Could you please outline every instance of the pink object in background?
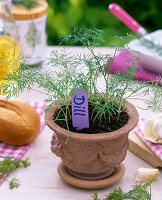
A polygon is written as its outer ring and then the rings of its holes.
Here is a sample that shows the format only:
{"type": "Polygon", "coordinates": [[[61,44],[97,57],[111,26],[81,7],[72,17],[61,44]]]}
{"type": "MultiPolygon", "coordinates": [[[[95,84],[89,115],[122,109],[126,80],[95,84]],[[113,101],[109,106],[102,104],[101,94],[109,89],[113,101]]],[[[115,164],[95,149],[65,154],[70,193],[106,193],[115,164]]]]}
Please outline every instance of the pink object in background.
{"type": "MultiPolygon", "coordinates": [[[[118,53],[115,57],[112,65],[111,68],[110,72],[113,73],[118,72],[116,71],[121,71],[126,72],[127,68],[132,65],[133,65],[132,55],[128,52],[125,50],[118,52],[118,53]]],[[[154,81],[160,85],[161,85],[158,75],[148,71],[144,70],[143,68],[137,60],[136,66],[137,65],[140,69],[141,67],[142,71],[138,70],[136,70],[136,76],[133,78],[141,81],[145,81],[149,83],[151,83],[151,81],[154,81]]],[[[109,63],[105,64],[110,66],[110,64],[109,63]]]]}
{"type": "MultiPolygon", "coordinates": [[[[153,49],[146,45],[146,48],[144,48],[144,44],[141,43],[140,40],[141,39],[133,40],[129,43],[130,50],[131,49],[134,51],[140,52],[140,63],[143,67],[144,69],[149,70],[153,72],[158,73],[162,75],[162,60],[158,50],[156,51],[156,48],[158,49],[159,49],[159,45],[161,48],[161,43],[162,31],[160,30],[152,32],[154,33],[148,34],[147,31],[136,21],[125,11],[117,4],[115,3],[113,3],[109,5],[109,11],[113,14],[127,26],[146,41],[147,41],[147,44],[153,43],[153,46],[156,47],[154,50],[154,47],[153,49]]],[[[148,73],[147,76],[150,76],[148,73]]],[[[147,79],[147,77],[143,78],[146,79],[147,79]]]]}
{"type": "MultiPolygon", "coordinates": [[[[24,146],[15,146],[11,145],[1,142],[0,143],[0,155],[8,156],[9,157],[13,157],[17,159],[21,159],[28,150],[30,147],[32,143],[29,144],[24,146]]],[[[43,128],[43,124],[45,124],[44,119],[44,111],[47,105],[47,103],[33,102],[35,103],[30,103],[30,105],[34,107],[37,111],[39,113],[41,122],[41,125],[40,132],[43,128]]],[[[8,175],[10,173],[6,173],[8,174],[3,175],[3,179],[0,180],[0,184],[2,184],[2,183],[8,175]]]]}
{"type": "Polygon", "coordinates": [[[147,31],[136,21],[125,11],[117,4],[115,3],[113,3],[109,5],[109,11],[113,14],[119,19],[127,26],[136,33],[140,35],[141,36],[145,36],[143,35],[147,34],[147,31]]]}

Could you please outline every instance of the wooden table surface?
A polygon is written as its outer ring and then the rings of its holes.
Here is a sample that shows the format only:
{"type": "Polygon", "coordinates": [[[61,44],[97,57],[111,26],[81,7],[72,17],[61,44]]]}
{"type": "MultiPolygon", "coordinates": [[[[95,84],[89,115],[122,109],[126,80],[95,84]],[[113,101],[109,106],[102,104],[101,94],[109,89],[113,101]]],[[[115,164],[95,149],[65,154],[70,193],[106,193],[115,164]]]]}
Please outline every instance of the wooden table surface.
{"type": "MultiPolygon", "coordinates": [[[[93,191],[97,191],[100,199],[102,198],[116,187],[121,187],[123,191],[127,191],[131,189],[131,185],[134,185],[136,180],[135,177],[135,172],[138,167],[151,167],[151,166],[130,152],[128,151],[126,159],[123,161],[126,167],[126,171],[124,176],[119,182],[112,186],[107,188],[96,190],[90,190],[80,189],[69,185],[62,180],[59,176],[57,172],[57,167],[60,161],[60,159],[53,154],[50,149],[50,143],[52,132],[47,126],[41,132],[28,151],[23,158],[29,157],[31,162],[31,166],[26,169],[22,168],[10,174],[9,179],[16,177],[20,179],[21,184],[19,188],[17,189],[10,190],[6,181],[0,187],[0,200],[65,200],[91,200],[92,198],[93,191]]],[[[162,170],[160,170],[160,175],[156,181],[152,185],[152,200],[162,200],[162,170]]],[[[20,95],[19,99],[30,101],[43,101],[45,96],[36,92],[32,91],[25,91],[20,95]]],[[[144,111],[138,109],[140,117],[150,117],[154,114],[151,110],[144,111]]],[[[79,53],[86,52],[86,50],[80,47],[70,47],[69,49],[72,53],[79,52],[79,53]]],[[[102,53],[108,53],[110,49],[106,48],[96,48],[96,51],[102,53]]],[[[60,47],[47,47],[47,58],[52,49],[60,49],[60,47]]],[[[130,101],[135,104],[139,104],[138,100],[130,101]]],[[[139,106],[145,106],[141,101],[139,106]]],[[[102,78],[99,84],[102,85],[102,78]]],[[[41,69],[44,70],[44,67],[41,69]]]]}

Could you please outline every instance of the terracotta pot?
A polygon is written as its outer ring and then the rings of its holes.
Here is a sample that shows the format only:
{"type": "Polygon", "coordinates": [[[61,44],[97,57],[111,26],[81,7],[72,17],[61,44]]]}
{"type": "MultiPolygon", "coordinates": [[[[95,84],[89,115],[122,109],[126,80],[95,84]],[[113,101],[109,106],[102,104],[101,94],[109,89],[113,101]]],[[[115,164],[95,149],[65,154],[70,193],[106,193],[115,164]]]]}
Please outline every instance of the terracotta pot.
{"type": "Polygon", "coordinates": [[[52,152],[56,154],[56,156],[61,157],[62,161],[66,166],[70,174],[78,178],[83,179],[99,179],[104,178],[110,176],[125,158],[127,153],[128,145],[128,135],[131,130],[136,126],[138,119],[138,113],[135,107],[130,103],[126,102],[126,109],[130,115],[135,117],[129,117],[127,124],[121,128],[115,131],[107,133],[95,134],[87,134],[81,133],[69,132],[70,135],[67,144],[65,144],[68,136],[68,131],[62,128],[52,121],[54,113],[58,110],[53,102],[52,105],[53,109],[45,113],[45,118],[46,122],[50,128],[54,131],[52,138],[51,144],[51,148],[52,152]]]}

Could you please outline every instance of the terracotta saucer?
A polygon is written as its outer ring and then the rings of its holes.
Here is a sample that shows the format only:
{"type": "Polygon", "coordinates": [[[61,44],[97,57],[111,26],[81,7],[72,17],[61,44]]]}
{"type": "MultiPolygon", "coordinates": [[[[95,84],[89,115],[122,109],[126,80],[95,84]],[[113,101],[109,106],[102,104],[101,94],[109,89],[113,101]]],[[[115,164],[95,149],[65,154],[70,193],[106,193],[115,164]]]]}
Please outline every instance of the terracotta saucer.
{"type": "Polygon", "coordinates": [[[59,175],[63,180],[71,185],[81,188],[90,189],[97,189],[107,187],[112,185],[119,181],[123,176],[125,173],[125,167],[123,163],[121,163],[118,169],[110,176],[106,178],[99,180],[83,180],[76,178],[69,174],[69,173],[66,167],[63,163],[64,162],[60,162],[57,169],[59,175]]]}

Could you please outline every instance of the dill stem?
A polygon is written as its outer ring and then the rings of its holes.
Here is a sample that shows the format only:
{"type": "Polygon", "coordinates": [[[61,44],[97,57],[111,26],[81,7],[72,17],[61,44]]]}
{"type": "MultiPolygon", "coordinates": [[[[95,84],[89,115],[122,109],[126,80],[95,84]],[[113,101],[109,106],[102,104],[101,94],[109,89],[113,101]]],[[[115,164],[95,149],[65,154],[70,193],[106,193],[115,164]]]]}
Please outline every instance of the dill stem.
{"type": "Polygon", "coordinates": [[[132,98],[128,97],[130,99],[137,99],[143,101],[145,101],[149,103],[150,101],[146,99],[140,98],[130,97],[132,98]]]}
{"type": "Polygon", "coordinates": [[[44,94],[52,97],[52,96],[54,96],[49,94],[36,89],[31,88],[31,90],[44,94]]]}
{"type": "MultiPolygon", "coordinates": [[[[66,124],[67,129],[68,131],[68,135],[65,143],[66,145],[69,139],[69,128],[67,116],[67,105],[65,105],[65,109],[66,111],[65,113],[62,107],[61,108],[62,113],[63,112],[66,124]]],[[[57,120],[59,120],[58,118],[57,120]]]]}
{"type": "MultiPolygon", "coordinates": [[[[126,86],[123,90],[120,97],[119,102],[118,106],[119,104],[118,109],[118,120],[119,120],[121,112],[122,112],[122,103],[123,97],[125,93],[126,89],[127,91],[128,85],[126,85],[126,86]]],[[[124,101],[126,100],[125,98],[124,101]]]]}

